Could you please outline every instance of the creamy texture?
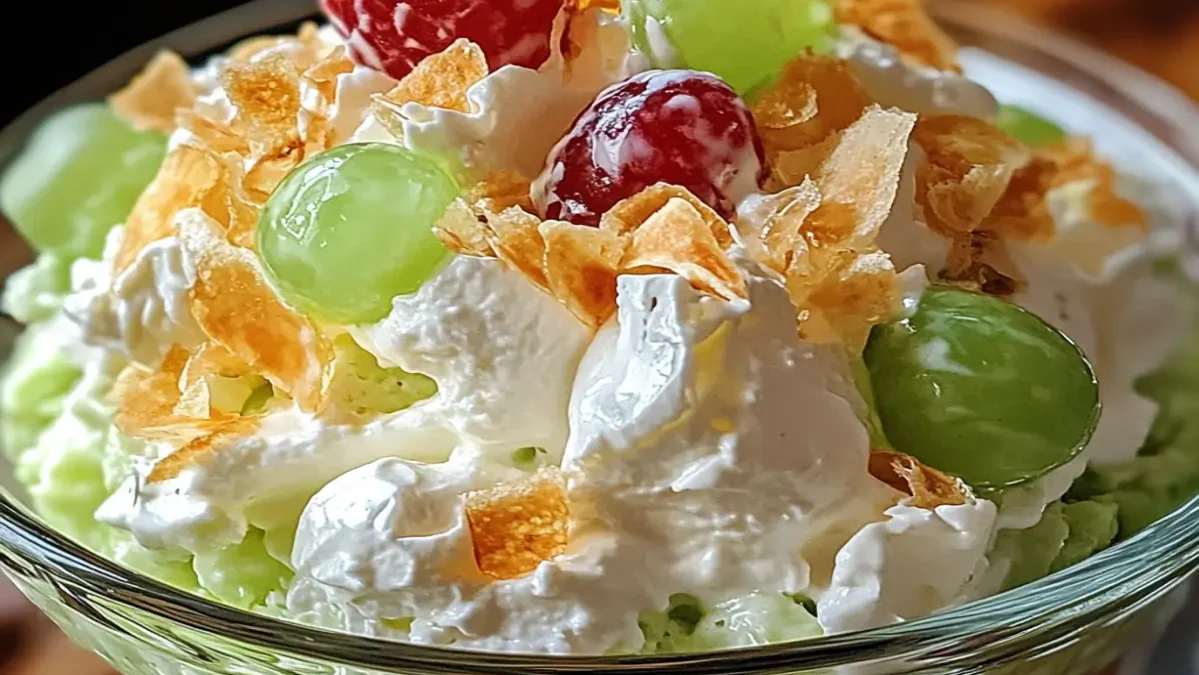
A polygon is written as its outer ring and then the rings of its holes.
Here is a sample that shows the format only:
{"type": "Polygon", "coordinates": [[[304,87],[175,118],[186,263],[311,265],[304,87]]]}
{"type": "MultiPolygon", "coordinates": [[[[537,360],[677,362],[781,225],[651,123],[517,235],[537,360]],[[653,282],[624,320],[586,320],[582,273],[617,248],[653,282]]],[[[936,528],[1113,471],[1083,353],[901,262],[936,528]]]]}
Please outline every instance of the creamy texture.
{"type": "Polygon", "coordinates": [[[565,446],[568,432],[566,413],[574,372],[591,335],[563,306],[498,260],[458,256],[414,294],[394,298],[392,312],[380,322],[350,329],[361,345],[383,362],[432,377],[438,383],[438,393],[429,405],[438,407],[447,424],[466,439],[504,451],[533,445],[545,449],[556,462],[565,446]]]}
{"type": "Polygon", "coordinates": [[[177,546],[194,552],[240,541],[250,523],[245,512],[261,501],[311,493],[338,474],[384,457],[395,456],[424,461],[443,461],[456,451],[488,452],[503,458],[518,448],[535,445],[559,454],[566,441],[566,414],[572,375],[590,335],[561,305],[495,260],[457,257],[413,295],[396,297],[392,314],[377,324],[355,328],[354,333],[385,362],[430,375],[438,384],[438,395],[404,410],[360,425],[336,424],[293,408],[268,415],[253,435],[231,439],[200,463],[185,469],[178,477],[151,485],[144,480],[156,460],[171,450],[168,445],[150,444],[148,458],[97,514],[101,520],[131,530],[142,544],[154,548],[177,546]]]}
{"type": "Polygon", "coordinates": [[[839,632],[871,628],[922,616],[967,599],[964,595],[972,582],[986,571],[988,564],[986,556],[996,519],[996,505],[984,499],[962,505],[940,506],[932,510],[901,504],[886,510],[887,520],[864,526],[838,553],[830,589],[819,599],[817,617],[826,632],[839,632]]]}
{"type": "Polygon", "coordinates": [[[179,241],[173,235],[152,243],[142,249],[129,267],[113,278],[112,267],[123,236],[123,228],[117,227],[109,234],[103,261],[80,259],[72,266],[72,293],[64,301],[63,312],[81,328],[83,342],[119,353],[136,362],[151,367],[157,364],[172,344],[193,348],[203,341],[204,335],[191,313],[188,293],[190,286],[184,271],[179,241]]]}
{"type": "Polygon", "coordinates": [[[334,480],[310,503],[301,521],[293,562],[299,574],[289,596],[289,609],[301,615],[341,615],[345,628],[396,635],[415,641],[493,650],[599,654],[615,648],[638,649],[642,638],[637,621],[642,610],[664,608],[671,593],[690,592],[711,603],[764,590],[817,593],[833,573],[824,566],[857,527],[876,518],[897,495],[867,474],[868,433],[856,414],[846,356],[836,348],[799,342],[786,292],[775,280],[753,275],[749,301],[728,302],[702,295],[677,275],[620,276],[617,318],[600,332],[582,361],[570,406],[570,438],[563,461],[572,513],[569,550],[521,578],[484,583],[475,567],[462,514],[462,493],[478,483],[479,468],[459,453],[443,464],[425,465],[387,459],[334,480]],[[386,620],[416,617],[407,631],[386,620]]]}
{"type": "Polygon", "coordinates": [[[998,114],[999,104],[987,89],[958,73],[942,71],[911,62],[892,46],[871,39],[855,27],[843,27],[835,48],[835,56],[846,61],[872,97],[880,104],[922,114],[957,114],[992,119],[998,114]]]}

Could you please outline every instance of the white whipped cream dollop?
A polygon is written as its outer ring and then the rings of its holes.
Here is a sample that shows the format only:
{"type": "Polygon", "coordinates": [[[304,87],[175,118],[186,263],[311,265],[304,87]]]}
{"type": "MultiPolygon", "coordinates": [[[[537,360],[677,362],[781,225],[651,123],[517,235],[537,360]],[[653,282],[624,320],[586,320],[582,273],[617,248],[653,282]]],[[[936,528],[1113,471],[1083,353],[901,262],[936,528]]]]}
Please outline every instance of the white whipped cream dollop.
{"type": "Polygon", "coordinates": [[[113,278],[113,263],[123,237],[123,227],[117,226],[108,235],[103,261],[80,259],[72,267],[72,293],[64,301],[63,312],[80,327],[85,343],[110,350],[148,367],[154,367],[174,343],[186,347],[198,346],[205,337],[192,314],[188,294],[190,285],[185,274],[179,241],[173,235],[144,246],[131,264],[113,278]]]}
{"type": "Polygon", "coordinates": [[[446,463],[430,465],[388,460],[350,472],[326,486],[301,517],[293,563],[298,574],[289,596],[289,610],[301,615],[341,614],[346,628],[423,642],[502,651],[601,654],[616,648],[637,650],[643,638],[637,622],[642,611],[665,608],[671,593],[690,592],[711,603],[761,590],[803,592],[828,584],[834,552],[863,524],[875,520],[897,494],[867,474],[868,435],[851,399],[856,397],[845,355],[835,347],[801,343],[796,334],[793,309],[781,284],[752,273],[749,300],[728,302],[702,294],[674,275],[621,276],[618,281],[618,315],[594,340],[580,367],[570,407],[570,436],[563,461],[572,515],[568,550],[518,579],[480,580],[463,520],[462,494],[480,481],[479,467],[459,452],[446,463]]]}
{"type": "Polygon", "coordinates": [[[252,434],[223,441],[217,451],[183,469],[177,477],[149,484],[145,479],[155,461],[172,450],[167,444],[150,444],[149,457],[97,513],[99,519],[131,530],[142,544],[152,548],[179,547],[192,551],[207,550],[241,541],[256,503],[312,493],[339,474],[388,456],[440,463],[457,451],[477,454],[485,450],[502,457],[521,447],[536,446],[560,454],[566,440],[566,415],[573,373],[591,335],[557,302],[496,260],[457,257],[412,295],[396,297],[392,314],[377,324],[353,330],[383,361],[428,374],[438,382],[438,394],[407,409],[360,424],[336,424],[294,408],[268,414],[252,434]]]}
{"type": "Polygon", "coordinates": [[[986,88],[959,73],[943,71],[913,63],[892,46],[874,40],[855,27],[847,26],[842,28],[835,46],[835,56],[846,61],[872,97],[880,104],[922,114],[958,114],[993,120],[999,109],[998,101],[986,88]]]}
{"type": "Polygon", "coordinates": [[[818,620],[827,633],[842,632],[887,625],[929,614],[967,599],[964,594],[974,581],[982,576],[988,565],[986,556],[996,521],[996,506],[990,501],[978,500],[968,504],[939,506],[932,510],[901,504],[886,510],[887,520],[866,525],[838,552],[831,585],[818,602],[818,620]]]}

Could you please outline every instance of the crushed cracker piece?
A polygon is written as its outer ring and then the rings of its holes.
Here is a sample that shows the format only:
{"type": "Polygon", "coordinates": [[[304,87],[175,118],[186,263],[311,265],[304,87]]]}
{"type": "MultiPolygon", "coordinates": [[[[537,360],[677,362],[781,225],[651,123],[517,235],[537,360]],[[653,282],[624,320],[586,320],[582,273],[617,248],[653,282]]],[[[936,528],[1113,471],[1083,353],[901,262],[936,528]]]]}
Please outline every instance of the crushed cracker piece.
{"type": "Polygon", "coordinates": [[[723,251],[703,215],[687,200],[675,196],[632,233],[629,246],[620,265],[621,271],[634,270],[641,267],[659,268],[671,271],[686,279],[697,288],[727,300],[746,299],[748,294],[745,280],[723,251]]]}
{"type": "Polygon", "coordinates": [[[530,180],[513,171],[493,172],[468,187],[465,192],[465,197],[478,214],[498,213],[512,207],[518,207],[530,213],[536,213],[530,194],[530,180]]]}
{"type": "Polygon", "coordinates": [[[514,206],[487,217],[487,230],[485,235],[490,246],[498,258],[521,273],[531,282],[543,289],[548,289],[549,285],[545,271],[546,245],[539,230],[542,220],[519,208],[514,206]]]}
{"type": "Polygon", "coordinates": [[[957,45],[929,16],[925,7],[925,0],[834,0],[834,11],[838,24],[856,26],[872,38],[895,46],[903,55],[919,64],[943,71],[961,72],[957,59],[957,45]]]}
{"type": "Polygon", "coordinates": [[[874,477],[889,486],[910,496],[906,503],[919,508],[934,509],[939,506],[964,505],[973,500],[968,490],[960,480],[925,465],[909,455],[891,450],[873,450],[870,455],[869,470],[874,477]]]}
{"type": "Polygon", "coordinates": [[[174,131],[176,111],[194,106],[197,94],[188,66],[178,54],[164,49],[156,55],[138,76],[122,89],[109,97],[108,102],[116,113],[130,122],[137,129],[157,131],[168,135],[174,131]]]}
{"type": "Polygon", "coordinates": [[[433,228],[434,233],[447,248],[456,253],[478,257],[494,257],[495,254],[488,241],[487,225],[462,198],[457,198],[449,206],[433,228]]]}
{"type": "Polygon", "coordinates": [[[496,579],[512,579],[533,571],[541,562],[552,559],[565,551],[568,541],[569,509],[563,480],[556,470],[544,469],[533,476],[518,483],[503,484],[487,490],[470,493],[466,499],[466,513],[471,533],[476,562],[483,573],[496,579]]]}
{"type": "Polygon", "coordinates": [[[323,375],[328,359],[328,346],[315,326],[281,302],[264,277],[256,256],[250,251],[229,244],[218,224],[198,209],[182,212],[175,222],[185,255],[195,264],[196,280],[191,292],[192,312],[200,326],[210,339],[226,349],[294,398],[303,410],[314,411],[319,403],[323,375]]]}
{"type": "Polygon", "coordinates": [[[231,62],[221,71],[221,81],[230,101],[238,109],[232,124],[248,138],[253,154],[277,158],[296,145],[298,139],[297,120],[302,105],[299,84],[299,72],[294,63],[283,53],[271,53],[260,59],[248,62],[231,62]]]}
{"type": "Polygon", "coordinates": [[[184,470],[201,465],[207,459],[219,452],[223,444],[251,434],[257,429],[261,422],[259,417],[233,417],[211,427],[207,432],[192,439],[170,454],[157,461],[146,478],[147,484],[159,483],[179,476],[184,470]]]}
{"type": "Polygon", "coordinates": [[[466,113],[470,111],[470,105],[466,95],[469,88],[488,75],[487,59],[478,45],[464,38],[459,38],[443,51],[425,58],[391,90],[382,95],[385,100],[398,106],[409,102],[466,113]]]}

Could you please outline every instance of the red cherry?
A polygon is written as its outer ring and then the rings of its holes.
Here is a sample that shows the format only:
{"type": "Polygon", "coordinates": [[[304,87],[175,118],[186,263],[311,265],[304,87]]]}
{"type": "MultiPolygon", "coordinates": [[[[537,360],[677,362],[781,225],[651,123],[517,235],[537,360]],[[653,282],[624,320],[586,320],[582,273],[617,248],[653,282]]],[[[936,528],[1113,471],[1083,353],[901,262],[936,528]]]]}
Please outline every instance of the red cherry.
{"type": "Polygon", "coordinates": [[[685,70],[648,71],[608,88],[577,118],[571,130],[550,153],[545,170],[534,186],[534,197],[546,218],[565,220],[578,224],[597,225],[600,216],[618,202],[660,181],[684,187],[727,218],[734,214],[736,201],[754,191],[768,175],[763,147],[749,110],[728,84],[711,74],[685,70]]]}
{"type": "Polygon", "coordinates": [[[549,56],[553,23],[565,0],[373,0],[320,0],[322,9],[336,29],[346,38],[352,55],[359,62],[385,72],[398,79],[406,75],[425,57],[442,51],[458,38],[467,38],[479,45],[493,70],[509,63],[537,69],[549,56]]]}

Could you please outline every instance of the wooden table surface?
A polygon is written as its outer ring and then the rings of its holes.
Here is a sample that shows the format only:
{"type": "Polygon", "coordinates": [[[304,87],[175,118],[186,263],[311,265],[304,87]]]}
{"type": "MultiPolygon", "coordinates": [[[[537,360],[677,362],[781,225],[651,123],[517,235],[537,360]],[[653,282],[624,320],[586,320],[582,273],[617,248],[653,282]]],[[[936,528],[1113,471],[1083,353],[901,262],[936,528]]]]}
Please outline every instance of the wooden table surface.
{"type": "MultiPolygon", "coordinates": [[[[1048,24],[1107,50],[1173,83],[1199,101],[1199,0],[977,0],[1007,7],[1038,22],[1048,24]]],[[[6,583],[0,580],[0,675],[115,675],[95,657],[75,647],[6,583]]],[[[14,250],[7,240],[8,232],[0,232],[0,253],[14,250]]]]}

